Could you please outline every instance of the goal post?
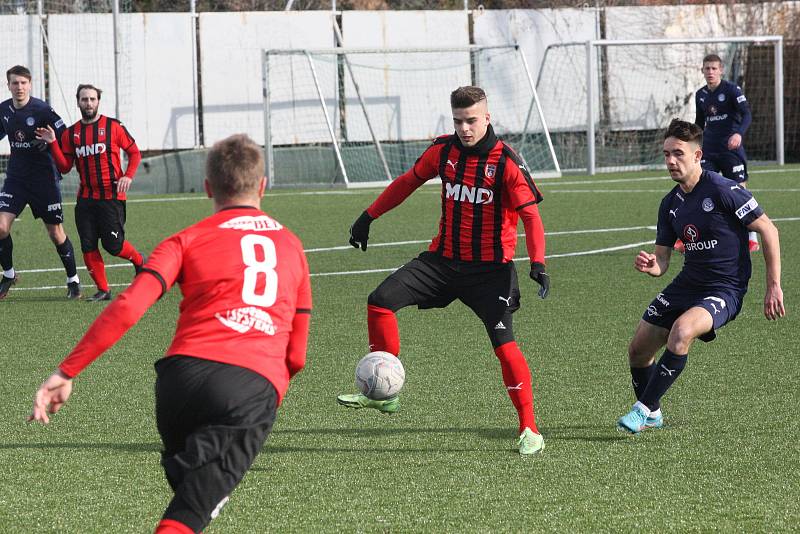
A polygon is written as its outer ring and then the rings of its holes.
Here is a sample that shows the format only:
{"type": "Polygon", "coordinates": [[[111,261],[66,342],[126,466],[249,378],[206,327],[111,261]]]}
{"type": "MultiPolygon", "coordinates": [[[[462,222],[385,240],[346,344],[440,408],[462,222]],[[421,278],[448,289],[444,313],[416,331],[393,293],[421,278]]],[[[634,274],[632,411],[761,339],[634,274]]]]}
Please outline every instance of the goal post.
{"type": "Polygon", "coordinates": [[[693,122],[695,115],[694,93],[706,83],[700,70],[704,55],[715,53],[722,58],[725,70],[724,78],[741,86],[750,104],[753,121],[745,137],[745,147],[749,160],[784,163],[783,42],[782,36],[759,36],[686,39],[615,40],[597,40],[554,44],[546,50],[537,78],[537,84],[562,168],[585,171],[591,175],[597,172],[657,168],[662,167],[660,137],[671,119],[676,117],[693,122]]]}
{"type": "Polygon", "coordinates": [[[349,187],[382,186],[410,168],[434,137],[453,132],[448,95],[458,86],[479,85],[486,91],[490,102],[491,121],[497,134],[515,148],[535,175],[559,175],[560,170],[530,70],[520,49],[514,45],[431,48],[351,48],[262,50],[262,65],[265,161],[271,186],[340,184],[349,187]]]}

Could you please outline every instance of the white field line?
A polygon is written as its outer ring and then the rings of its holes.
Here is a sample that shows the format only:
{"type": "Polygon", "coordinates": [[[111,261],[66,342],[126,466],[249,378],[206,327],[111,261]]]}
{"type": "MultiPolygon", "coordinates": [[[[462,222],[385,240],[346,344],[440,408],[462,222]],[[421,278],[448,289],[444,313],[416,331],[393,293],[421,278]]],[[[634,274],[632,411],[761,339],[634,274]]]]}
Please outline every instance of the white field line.
{"type": "MultiPolygon", "coordinates": [[[[565,253],[546,255],[547,259],[590,255],[628,249],[652,244],[653,240],[639,242],[598,249],[565,253]]],[[[340,276],[392,272],[398,267],[388,268],[351,271],[343,271],[319,273],[312,273],[311,277],[328,276],[340,276]]],[[[639,226],[635,227],[554,232],[549,235],[558,235],[617,231],[647,229],[652,230],[654,226],[639,226]]],[[[63,285],[57,286],[25,287],[15,287],[13,291],[30,290],[41,290],[64,289],[63,285]]],[[[36,269],[16,271],[20,273],[60,272],[64,268],[54,268],[52,269],[36,269]]],[[[428,242],[428,240],[378,244],[371,246],[390,246],[402,244],[414,244],[428,242]]],[[[776,222],[800,221],[800,217],[787,217],[771,219],[776,222]]],[[[349,246],[332,247],[325,249],[309,249],[305,251],[341,250],[353,248],[349,246]]],[[[122,267],[131,267],[129,263],[105,265],[107,268],[122,267]]],[[[108,285],[111,287],[122,287],[130,284],[119,283],[108,285]]],[[[514,259],[515,262],[529,260],[528,256],[514,259]]],[[[82,265],[78,270],[87,270],[82,265]]]]}

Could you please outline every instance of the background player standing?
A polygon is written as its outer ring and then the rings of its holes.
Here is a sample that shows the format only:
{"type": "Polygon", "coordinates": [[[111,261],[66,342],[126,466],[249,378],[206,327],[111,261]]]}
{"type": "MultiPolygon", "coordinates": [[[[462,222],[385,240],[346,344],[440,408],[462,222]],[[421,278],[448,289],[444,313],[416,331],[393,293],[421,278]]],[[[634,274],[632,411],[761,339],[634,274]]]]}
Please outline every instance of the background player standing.
{"type": "Polygon", "coordinates": [[[764,300],[764,315],[771,321],[785,315],[782,290],[780,285],[781,269],[779,237],[777,229],[750,193],[735,182],[701,167],[703,132],[697,125],[674,119],[666,131],[663,149],[666,164],[671,177],[677,184],[662,200],[659,210],[654,254],[641,251],[635,259],[634,268],[656,278],[668,270],[673,243],[680,236],[685,244],[685,259],[683,268],[673,281],[648,306],[629,346],[629,360],[633,386],[637,401],[630,412],[618,420],[619,429],[634,433],[664,425],[659,401],[685,367],[690,346],[696,338],[709,343],[716,337],[716,330],[735,319],[741,308],[751,274],[747,230],[759,232],[763,239],[766,274],[766,292],[764,300]],[[666,349],[656,365],[655,353],[665,345],[666,349]]]}
{"type": "MultiPolygon", "coordinates": [[[[520,437],[517,444],[521,454],[536,454],[545,447],[535,422],[531,376],[525,357],[516,344],[512,326],[512,314],[519,308],[520,294],[513,260],[516,244],[518,218],[522,218],[526,234],[526,243],[531,262],[530,276],[542,286],[538,294],[545,299],[550,288],[544,262],[545,248],[544,230],[537,205],[543,198],[522,162],[512,149],[496,137],[491,126],[486,95],[481,88],[459,87],[450,95],[455,134],[437,138],[408,172],[396,178],[351,226],[350,244],[366,250],[371,222],[398,205],[426,181],[438,176],[442,179],[442,212],[438,233],[429,248],[387,278],[368,296],[369,349],[399,355],[400,345],[396,311],[415,304],[421,309],[446,307],[456,298],[470,307],[483,322],[502,369],[503,382],[518,413],[520,437]]],[[[362,394],[338,395],[338,403],[351,408],[373,408],[389,413],[399,410],[399,397],[383,401],[370,400],[362,394]]]]}
{"type": "Polygon", "coordinates": [[[311,306],[311,293],[308,267],[300,239],[258,208],[266,185],[262,149],[242,134],[217,142],[207,154],[205,189],[214,202],[215,214],[166,239],[154,251],[132,284],[102,312],[60,367],[38,388],[30,421],[49,422],[48,413],[56,413],[70,396],[73,378],[114,343],[179,279],[183,296],[175,336],[164,357],[156,363],[156,420],[164,447],[161,464],[175,494],[155,532],[162,534],[200,532],[218,512],[264,445],[291,377],[304,367],[311,306]]]}
{"type": "Polygon", "coordinates": [[[32,75],[26,67],[17,65],[6,71],[8,86],[13,98],[0,103],[0,140],[8,134],[11,151],[5,180],[0,196],[0,264],[3,269],[3,276],[0,280],[0,298],[4,298],[17,278],[13,265],[11,228],[16,218],[28,204],[35,218],[41,218],[51,240],[55,246],[67,274],[67,297],[71,299],[81,298],[80,285],[76,267],[73,247],[62,226],[63,220],[62,200],[59,182],[61,177],[45,144],[34,136],[35,128],[49,126],[59,133],[64,129],[64,122],[46,102],[30,96],[32,75]]]}
{"type": "Polygon", "coordinates": [[[92,85],[82,84],[77,87],[76,98],[83,118],[62,132],[60,142],[56,143],[56,134],[51,127],[36,129],[36,136],[49,144],[51,153],[60,172],[69,172],[74,163],[80,175],[80,184],[75,212],[75,218],[85,264],[97,287],[97,292],[86,300],[93,301],[111,301],[111,292],[107,281],[104,262],[98,248],[98,239],[109,254],[129,260],[137,270],[142,266],[143,258],[133,245],[125,239],[124,226],[126,218],[126,195],[141,159],[141,155],[135,141],[121,122],[98,113],[102,91],[92,85]],[[128,155],[128,164],[125,173],[121,171],[120,148],[128,155]]]}
{"type": "MultiPolygon", "coordinates": [[[[714,53],[703,58],[702,69],[707,85],[699,89],[695,94],[696,114],[695,122],[703,131],[703,159],[701,163],[704,169],[717,172],[746,188],[748,179],[746,155],[743,143],[743,137],[751,122],[752,118],[748,102],[740,87],[722,78],[724,71],[724,66],[720,57],[714,53]]],[[[759,250],[758,233],[751,230],[749,234],[749,251],[754,252],[759,250]]]]}

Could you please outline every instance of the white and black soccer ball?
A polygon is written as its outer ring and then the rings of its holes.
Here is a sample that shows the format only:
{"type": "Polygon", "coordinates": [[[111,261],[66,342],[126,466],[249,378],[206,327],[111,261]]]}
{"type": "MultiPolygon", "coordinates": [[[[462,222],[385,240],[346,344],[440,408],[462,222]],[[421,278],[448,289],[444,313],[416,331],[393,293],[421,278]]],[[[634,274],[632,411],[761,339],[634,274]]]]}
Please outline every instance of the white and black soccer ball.
{"type": "Polygon", "coordinates": [[[361,359],[356,366],[355,379],[356,387],[367,397],[373,400],[384,400],[396,396],[404,386],[405,374],[404,368],[399,358],[390,353],[382,351],[376,351],[368,354],[361,359]]]}

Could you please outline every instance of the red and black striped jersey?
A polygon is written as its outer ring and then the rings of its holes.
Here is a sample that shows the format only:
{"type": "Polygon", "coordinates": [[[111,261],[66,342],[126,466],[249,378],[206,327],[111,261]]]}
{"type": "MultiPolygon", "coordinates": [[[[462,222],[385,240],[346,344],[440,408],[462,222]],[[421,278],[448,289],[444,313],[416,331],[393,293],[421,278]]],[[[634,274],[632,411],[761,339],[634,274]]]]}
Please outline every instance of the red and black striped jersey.
{"type": "MultiPolygon", "coordinates": [[[[123,124],[116,119],[101,115],[99,119],[89,124],[79,121],[62,132],[60,147],[70,167],[73,160],[80,176],[79,198],[126,200],[126,193],[117,191],[117,181],[123,174],[121,168],[120,149],[124,150],[130,155],[132,151],[138,155],[138,149],[133,138],[123,124]]],[[[126,175],[132,178],[135,171],[132,158],[126,175]]]]}
{"type": "MultiPolygon", "coordinates": [[[[451,259],[470,262],[508,262],[513,260],[517,241],[518,210],[539,203],[543,197],[518,155],[507,145],[496,138],[490,125],[485,137],[475,147],[463,147],[456,135],[443,136],[436,139],[417,161],[408,173],[422,183],[437,176],[442,180],[441,198],[442,203],[438,234],[433,239],[429,249],[451,259]]],[[[380,197],[367,211],[375,217],[391,208],[394,203],[380,197]]]]}

